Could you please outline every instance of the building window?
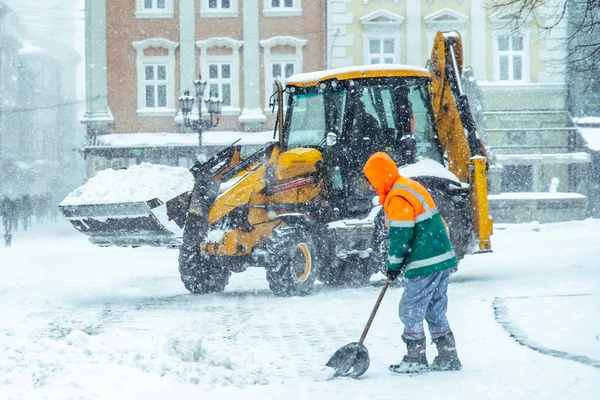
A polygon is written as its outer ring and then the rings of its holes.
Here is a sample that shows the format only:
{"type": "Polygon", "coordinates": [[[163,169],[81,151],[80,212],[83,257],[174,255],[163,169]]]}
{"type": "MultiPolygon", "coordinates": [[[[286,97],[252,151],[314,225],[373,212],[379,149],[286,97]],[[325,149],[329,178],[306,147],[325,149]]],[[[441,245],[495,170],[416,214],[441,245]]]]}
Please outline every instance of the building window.
{"type": "MultiPolygon", "coordinates": [[[[222,115],[240,115],[240,48],[244,42],[227,37],[214,37],[209,39],[196,42],[196,47],[201,50],[200,61],[200,69],[204,78],[208,81],[207,96],[211,96],[218,97],[223,99],[223,104],[222,115]],[[211,54],[216,48],[220,48],[220,54],[211,54]],[[229,54],[223,54],[224,47],[229,54]]],[[[205,104],[202,105],[204,110],[205,104]]]]}
{"type": "Polygon", "coordinates": [[[293,8],[294,6],[294,0],[271,0],[271,8],[280,8],[284,7],[289,8],[293,8]]]}
{"type": "Polygon", "coordinates": [[[202,17],[235,17],[239,16],[238,9],[238,0],[200,0],[200,13],[202,17]]]}
{"type": "Polygon", "coordinates": [[[137,18],[173,18],[173,0],[136,0],[136,10],[135,14],[137,18]]]}
{"type": "Polygon", "coordinates": [[[294,74],[295,66],[293,62],[277,62],[271,63],[271,67],[272,75],[273,79],[279,78],[280,79],[286,79],[294,74]]]}
{"type": "Polygon", "coordinates": [[[493,38],[492,42],[493,80],[506,83],[525,83],[530,82],[531,78],[530,65],[531,43],[531,22],[528,20],[523,20],[519,14],[508,11],[502,13],[499,11],[489,16],[491,24],[493,38]]]}
{"type": "MultiPolygon", "coordinates": [[[[295,74],[302,72],[303,60],[303,49],[307,42],[306,40],[287,36],[279,36],[259,41],[264,50],[264,63],[265,67],[264,74],[265,83],[264,104],[263,112],[271,113],[272,111],[269,105],[271,95],[277,90],[274,83],[275,79],[280,79],[284,85],[289,77],[295,74]],[[289,53],[281,53],[281,49],[286,48],[295,48],[295,52],[289,53]]],[[[287,94],[284,94],[284,104],[287,104],[287,94]]]]}
{"type": "Polygon", "coordinates": [[[139,116],[174,116],[176,111],[175,108],[175,98],[174,94],[175,86],[175,50],[178,46],[178,42],[173,42],[166,39],[158,38],[152,38],[132,43],[138,55],[136,59],[137,69],[138,99],[138,107],[137,112],[139,116]],[[150,48],[162,49],[164,55],[146,55],[145,51],[150,48]]]}
{"type": "Polygon", "coordinates": [[[217,97],[222,99],[224,107],[232,107],[232,63],[208,63],[209,94],[210,97],[217,97]]]}
{"type": "Polygon", "coordinates": [[[395,62],[395,40],[392,38],[384,38],[382,39],[369,39],[369,49],[368,60],[369,64],[378,64],[380,63],[391,64],[395,62]]]}
{"type": "Polygon", "coordinates": [[[167,101],[169,90],[168,92],[167,65],[165,64],[144,64],[144,78],[145,108],[149,109],[156,108],[166,108],[168,103],[167,101]]]}
{"type": "Polygon", "coordinates": [[[227,10],[231,8],[231,1],[229,0],[209,0],[209,9],[223,9],[227,10]]]}
{"type": "Polygon", "coordinates": [[[523,63],[524,55],[523,36],[516,34],[512,35],[500,36],[498,38],[498,59],[499,79],[503,81],[523,81],[523,63]]]}
{"type": "Polygon", "coordinates": [[[363,32],[362,34],[363,64],[377,64],[381,63],[390,64],[401,62],[400,53],[400,44],[402,41],[402,26],[404,19],[402,16],[393,13],[386,10],[377,10],[360,18],[363,32]]]}
{"type": "MultiPolygon", "coordinates": [[[[272,93],[276,92],[275,79],[279,79],[282,83],[284,89],[288,78],[292,76],[295,72],[296,67],[294,62],[271,62],[271,77],[270,82],[272,82],[272,93]]],[[[284,92],[283,104],[287,106],[288,102],[288,93],[284,92]]],[[[269,104],[266,104],[266,107],[269,107],[269,104]]]]}
{"type": "Polygon", "coordinates": [[[301,0],[264,0],[264,8],[263,12],[264,16],[269,17],[301,16],[302,14],[301,0]]]}
{"type": "Polygon", "coordinates": [[[166,0],[144,0],[144,9],[147,10],[165,10],[166,8],[166,0]]]}

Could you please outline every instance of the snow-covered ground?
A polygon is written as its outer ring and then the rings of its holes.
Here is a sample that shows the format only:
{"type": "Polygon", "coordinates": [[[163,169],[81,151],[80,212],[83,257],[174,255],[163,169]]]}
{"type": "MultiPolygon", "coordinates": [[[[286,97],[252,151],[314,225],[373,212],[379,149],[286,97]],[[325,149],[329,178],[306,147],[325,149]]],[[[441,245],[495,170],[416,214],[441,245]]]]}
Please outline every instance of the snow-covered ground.
{"type": "MultiPolygon", "coordinates": [[[[262,268],[232,275],[231,283],[222,294],[199,296],[188,294],[178,278],[175,250],[141,248],[135,249],[97,248],[65,223],[35,226],[33,232],[15,232],[12,248],[0,247],[0,399],[181,399],[185,398],[220,399],[414,399],[599,399],[600,391],[600,219],[547,225],[531,224],[497,226],[493,239],[494,253],[467,257],[451,280],[449,314],[464,369],[458,372],[434,372],[410,377],[391,374],[386,367],[404,354],[397,308],[402,289],[397,286],[389,289],[365,343],[371,354],[371,367],[361,379],[338,378],[323,382],[315,381],[315,373],[339,347],[358,339],[381,286],[381,276],[373,277],[372,286],[355,289],[332,289],[319,284],[311,296],[303,298],[276,298],[269,292],[262,268]]],[[[431,362],[436,351],[429,345],[428,356],[431,362]]]]}

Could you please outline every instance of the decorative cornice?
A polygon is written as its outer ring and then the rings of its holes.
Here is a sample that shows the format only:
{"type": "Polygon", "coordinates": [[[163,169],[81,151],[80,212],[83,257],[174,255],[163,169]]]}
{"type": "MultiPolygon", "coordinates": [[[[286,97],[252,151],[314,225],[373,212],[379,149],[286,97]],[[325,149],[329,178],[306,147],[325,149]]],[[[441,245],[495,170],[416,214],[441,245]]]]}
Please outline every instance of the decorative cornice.
{"type": "Polygon", "coordinates": [[[391,12],[383,9],[379,9],[360,18],[361,25],[381,26],[400,25],[404,22],[405,18],[400,15],[391,12]],[[376,19],[381,19],[379,18],[387,19],[387,21],[376,21],[376,19]]]}
{"type": "Polygon", "coordinates": [[[428,15],[424,17],[425,23],[429,25],[438,23],[443,24],[455,22],[458,23],[465,23],[469,18],[468,16],[456,11],[449,8],[443,8],[443,9],[428,15]],[[445,19],[439,20],[443,17],[449,17],[452,19],[445,19]]]}
{"type": "MultiPolygon", "coordinates": [[[[428,5],[432,6],[431,5],[436,1],[434,0],[427,0],[428,5]]],[[[465,1],[463,0],[457,0],[458,3],[461,4],[465,1]]],[[[445,4],[448,4],[449,0],[443,0],[445,4]]]]}
{"type": "Polygon", "coordinates": [[[149,38],[142,40],[133,42],[132,45],[137,52],[143,51],[145,49],[151,47],[165,48],[171,51],[175,50],[179,45],[179,43],[163,38],[149,38]]]}
{"type": "Polygon", "coordinates": [[[228,47],[237,50],[243,45],[243,41],[233,39],[229,37],[214,37],[204,40],[196,41],[196,47],[200,49],[205,49],[216,46],[219,47],[223,46],[224,47],[228,47]]]}
{"type": "Polygon", "coordinates": [[[307,40],[294,37],[290,36],[276,36],[268,39],[264,39],[259,41],[260,46],[264,48],[269,48],[280,45],[283,46],[287,45],[292,46],[298,48],[298,47],[303,48],[307,44],[307,40]]]}
{"type": "Polygon", "coordinates": [[[493,27],[497,29],[518,30],[527,27],[523,25],[524,22],[528,22],[531,18],[530,15],[524,18],[515,10],[509,8],[505,8],[497,11],[492,14],[488,17],[493,27]]]}
{"type": "MultiPolygon", "coordinates": [[[[371,1],[372,0],[362,0],[363,5],[368,5],[371,1]]],[[[400,2],[400,0],[390,0],[396,5],[398,5],[400,2]]],[[[376,0],[381,4],[382,4],[387,0],[376,0]]]]}

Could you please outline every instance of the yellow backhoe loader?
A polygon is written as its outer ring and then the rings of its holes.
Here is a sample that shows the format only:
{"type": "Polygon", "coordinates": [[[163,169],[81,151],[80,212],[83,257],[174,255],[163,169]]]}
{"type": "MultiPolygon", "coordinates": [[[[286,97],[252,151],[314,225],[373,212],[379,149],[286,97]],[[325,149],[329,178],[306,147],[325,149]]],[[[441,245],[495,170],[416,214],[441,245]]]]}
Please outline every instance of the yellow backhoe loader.
{"type": "Polygon", "coordinates": [[[309,294],[316,279],[334,285],[365,283],[383,266],[388,242],[382,207],[374,200],[375,194],[363,177],[362,168],[369,156],[377,151],[385,151],[398,163],[403,174],[419,181],[431,192],[446,223],[455,251],[459,258],[474,252],[490,251],[491,221],[488,215],[485,148],[479,139],[460,83],[462,52],[460,36],[456,33],[438,33],[427,68],[392,65],[368,65],[295,75],[288,79],[285,90],[277,80],[274,105],[277,109],[276,140],[245,159],[241,158],[239,146],[232,145],[204,163],[197,162],[191,169],[195,182],[194,189],[166,202],[167,215],[183,229],[183,237],[177,237],[160,223],[152,211],[163,203],[156,198],[145,202],[98,205],[61,206],[62,213],[96,245],[149,246],[179,246],[179,267],[183,284],[192,294],[224,291],[232,272],[241,272],[249,266],[265,267],[268,284],[275,294],[283,296],[309,294]]]}

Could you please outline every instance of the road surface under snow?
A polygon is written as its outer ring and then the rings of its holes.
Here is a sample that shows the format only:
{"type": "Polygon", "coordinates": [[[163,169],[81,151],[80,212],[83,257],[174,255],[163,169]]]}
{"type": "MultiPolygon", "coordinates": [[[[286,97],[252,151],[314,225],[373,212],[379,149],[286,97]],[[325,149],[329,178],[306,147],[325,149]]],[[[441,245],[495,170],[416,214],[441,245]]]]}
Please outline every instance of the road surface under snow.
{"type": "MultiPolygon", "coordinates": [[[[418,376],[399,376],[388,371],[388,365],[400,359],[406,350],[400,338],[402,327],[396,312],[403,288],[390,287],[366,340],[371,356],[371,367],[361,379],[339,378],[323,382],[317,379],[319,370],[339,347],[358,339],[380,289],[383,276],[374,276],[371,286],[354,289],[330,288],[319,284],[311,296],[300,298],[276,298],[268,289],[263,270],[257,268],[233,275],[225,293],[202,296],[188,294],[178,278],[176,250],[141,248],[136,249],[96,248],[67,224],[36,225],[31,232],[16,232],[11,249],[0,246],[0,399],[177,399],[182,398],[225,399],[417,399],[599,399],[600,391],[600,219],[546,225],[530,224],[497,226],[493,239],[494,253],[467,257],[451,279],[449,317],[464,370],[457,372],[432,372],[418,376]]],[[[432,345],[427,350],[430,362],[436,354],[432,345]]]]}

